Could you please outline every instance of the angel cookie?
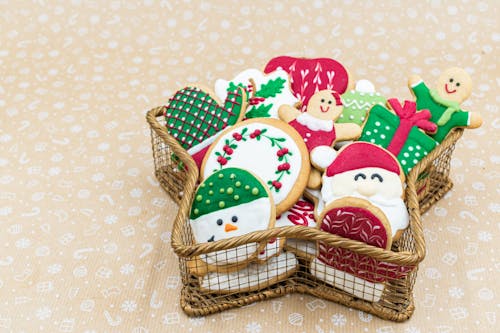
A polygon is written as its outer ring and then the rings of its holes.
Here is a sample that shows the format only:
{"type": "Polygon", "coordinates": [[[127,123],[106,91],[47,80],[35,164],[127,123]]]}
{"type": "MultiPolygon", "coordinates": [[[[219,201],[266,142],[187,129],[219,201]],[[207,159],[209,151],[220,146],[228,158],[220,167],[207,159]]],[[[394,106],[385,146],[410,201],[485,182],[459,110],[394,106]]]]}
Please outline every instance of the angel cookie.
{"type": "Polygon", "coordinates": [[[409,79],[409,88],[415,96],[418,110],[427,109],[431,112],[431,121],[437,125],[437,132],[431,136],[438,142],[442,142],[450,131],[456,127],[476,128],[481,126],[482,120],[480,114],[473,112],[465,111],[460,108],[460,104],[466,100],[471,95],[472,89],[472,80],[466,71],[460,68],[453,67],[446,70],[439,76],[435,90],[429,89],[428,87],[418,75],[412,75],[409,79]]]}
{"type": "Polygon", "coordinates": [[[246,95],[245,90],[239,87],[235,87],[228,92],[223,103],[219,102],[212,92],[195,86],[188,86],[176,92],[169,100],[165,108],[165,118],[167,130],[193,158],[199,167],[208,148],[215,138],[218,133],[228,126],[233,125],[243,118],[246,107],[246,95]]]}
{"type": "MultiPolygon", "coordinates": [[[[195,194],[190,214],[190,223],[194,238],[197,243],[212,242],[243,235],[253,231],[264,230],[274,226],[275,220],[275,206],[271,195],[268,189],[259,178],[246,170],[235,168],[226,168],[212,174],[201,183],[195,194]]],[[[200,259],[210,265],[222,266],[241,263],[257,258],[258,253],[263,250],[264,246],[254,243],[227,250],[223,250],[201,255],[200,259]]]]}
{"type": "Polygon", "coordinates": [[[248,100],[248,106],[245,115],[246,118],[268,117],[274,118],[278,118],[278,108],[282,105],[288,105],[292,106],[296,105],[300,100],[291,93],[288,73],[282,70],[277,70],[265,75],[261,70],[253,69],[247,69],[237,75],[230,82],[219,78],[215,83],[215,92],[220,100],[225,100],[229,92],[234,90],[236,86],[246,89],[248,100]]]}

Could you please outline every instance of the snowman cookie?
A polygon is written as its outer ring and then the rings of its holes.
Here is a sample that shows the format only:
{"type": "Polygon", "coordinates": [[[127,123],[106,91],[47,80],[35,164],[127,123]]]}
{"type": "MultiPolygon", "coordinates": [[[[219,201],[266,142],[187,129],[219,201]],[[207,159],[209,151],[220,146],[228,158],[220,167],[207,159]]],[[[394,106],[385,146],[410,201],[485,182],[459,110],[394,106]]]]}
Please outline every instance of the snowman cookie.
{"type": "Polygon", "coordinates": [[[456,127],[477,128],[481,126],[482,120],[480,114],[473,112],[465,111],[460,108],[460,104],[466,100],[471,95],[472,89],[472,80],[466,71],[460,68],[453,67],[444,71],[438,78],[435,91],[429,88],[418,75],[413,75],[409,78],[408,85],[416,100],[418,110],[427,109],[431,112],[431,121],[437,125],[437,131],[432,136],[435,141],[442,142],[450,131],[456,127]]]}
{"type": "Polygon", "coordinates": [[[336,121],[338,123],[353,123],[362,126],[367,118],[367,115],[372,106],[378,104],[384,106],[386,102],[386,98],[379,93],[376,92],[373,84],[367,80],[358,80],[354,89],[345,93],[341,96],[344,108],[340,116],[336,121]]]}
{"type": "Polygon", "coordinates": [[[292,106],[296,105],[299,101],[291,92],[289,78],[288,74],[284,70],[279,70],[266,74],[257,69],[247,69],[237,75],[230,81],[219,79],[215,81],[215,92],[220,100],[225,100],[229,92],[234,90],[236,86],[246,89],[248,100],[248,106],[245,114],[245,118],[269,117],[274,118],[278,118],[278,108],[283,104],[292,106]]]}
{"type": "MultiPolygon", "coordinates": [[[[245,170],[236,168],[225,168],[212,174],[201,183],[195,194],[190,214],[190,225],[196,243],[213,242],[243,235],[254,231],[265,230],[274,226],[275,218],[275,208],[272,196],[267,188],[257,176],[245,170]]],[[[242,267],[239,264],[255,259],[264,246],[256,243],[252,243],[226,250],[222,250],[211,253],[200,255],[200,259],[208,265],[219,266],[232,265],[236,267],[242,267]]]]}
{"type": "Polygon", "coordinates": [[[247,100],[245,90],[239,87],[235,87],[227,93],[223,103],[219,102],[213,93],[207,89],[194,86],[188,86],[176,92],[169,100],[165,107],[165,111],[164,116],[168,133],[174,137],[185,150],[192,156],[199,168],[209,145],[214,141],[217,134],[227,127],[233,125],[242,119],[245,112],[247,100]]]}
{"type": "Polygon", "coordinates": [[[248,169],[264,181],[271,193],[276,206],[276,213],[281,214],[292,206],[299,198],[306,186],[310,170],[310,164],[307,149],[302,139],[294,129],[285,123],[277,119],[267,118],[257,118],[243,121],[223,131],[207,152],[201,168],[200,177],[204,180],[214,172],[232,167],[248,169]]]}
{"type": "Polygon", "coordinates": [[[345,146],[338,152],[337,156],[328,167],[322,177],[322,185],[320,198],[317,198],[321,207],[320,215],[327,205],[333,201],[348,197],[364,199],[383,212],[388,219],[391,227],[393,240],[397,240],[409,224],[409,215],[403,199],[405,177],[400,165],[395,157],[385,149],[373,144],[359,141],[345,146]]]}
{"type": "MultiPolygon", "coordinates": [[[[341,97],[337,92],[330,90],[323,90],[314,94],[310,99],[307,105],[305,112],[303,113],[294,108],[284,105],[279,110],[279,117],[293,127],[302,137],[311,155],[311,161],[315,167],[321,169],[327,166],[321,162],[325,156],[334,155],[333,145],[338,141],[353,140],[359,137],[361,133],[361,127],[352,123],[335,124],[343,109],[341,97]]],[[[316,188],[320,185],[320,172],[314,171],[311,175],[307,187],[316,188]]]]}

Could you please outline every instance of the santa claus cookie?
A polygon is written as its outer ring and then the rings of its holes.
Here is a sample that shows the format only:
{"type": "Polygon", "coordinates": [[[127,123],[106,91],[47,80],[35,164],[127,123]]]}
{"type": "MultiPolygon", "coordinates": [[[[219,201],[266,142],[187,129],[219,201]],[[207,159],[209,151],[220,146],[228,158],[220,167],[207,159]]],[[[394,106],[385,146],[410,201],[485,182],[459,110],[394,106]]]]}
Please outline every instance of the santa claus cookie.
{"type": "Polygon", "coordinates": [[[291,92],[289,78],[288,74],[282,70],[277,70],[267,75],[256,69],[248,69],[236,75],[237,76],[230,81],[219,79],[215,82],[215,92],[220,100],[225,100],[229,92],[234,90],[236,86],[242,87],[246,90],[248,99],[248,106],[245,114],[245,118],[269,117],[278,118],[278,108],[283,104],[292,106],[296,105],[299,101],[291,92]]]}
{"type": "Polygon", "coordinates": [[[262,179],[269,189],[276,205],[277,214],[281,214],[292,206],[298,200],[306,185],[310,170],[310,164],[306,147],[302,139],[295,130],[285,123],[279,120],[270,118],[257,118],[243,121],[221,133],[207,153],[203,162],[200,175],[204,180],[214,172],[231,167],[243,168],[250,170],[261,179],[262,179]]]}
{"type": "MultiPolygon", "coordinates": [[[[212,242],[243,235],[254,231],[265,230],[274,226],[275,218],[275,206],[271,195],[268,189],[259,178],[246,170],[235,168],[225,168],[212,174],[201,183],[195,194],[190,214],[190,223],[194,238],[197,243],[212,242]]],[[[200,259],[210,265],[220,266],[237,264],[255,259],[263,247],[256,243],[251,243],[234,248],[201,255],[200,259]]]]}
{"type": "Polygon", "coordinates": [[[209,145],[213,142],[217,134],[226,127],[234,124],[242,119],[245,112],[247,100],[245,90],[239,87],[235,87],[228,92],[223,103],[219,102],[213,93],[206,89],[193,86],[188,86],[176,92],[169,100],[165,107],[165,118],[167,130],[193,158],[199,167],[207,150],[209,145]]]}
{"type": "Polygon", "coordinates": [[[366,200],[383,212],[388,219],[392,230],[392,238],[396,240],[409,225],[409,215],[403,199],[405,177],[400,165],[394,156],[386,150],[376,145],[365,142],[354,142],[341,149],[336,157],[326,170],[322,178],[321,199],[323,207],[336,200],[348,197],[360,198],[366,200]]]}
{"type": "MultiPolygon", "coordinates": [[[[336,124],[335,122],[342,112],[343,106],[340,95],[336,92],[331,90],[323,90],[314,94],[310,99],[304,114],[296,109],[285,105],[281,106],[279,110],[279,117],[293,127],[302,137],[311,155],[311,161],[315,167],[321,169],[327,166],[321,161],[328,156],[334,156],[335,152],[332,148],[336,141],[353,140],[358,138],[361,133],[361,129],[358,125],[351,123],[336,124]]],[[[320,173],[314,170],[308,183],[308,187],[313,188],[317,188],[320,184],[320,173]]]]}
{"type": "Polygon", "coordinates": [[[378,104],[384,106],[386,102],[386,98],[379,93],[376,92],[373,84],[367,80],[361,80],[357,81],[354,89],[342,94],[343,110],[340,116],[336,121],[338,123],[353,123],[362,126],[366,119],[368,113],[372,106],[378,104]]]}
{"type": "Polygon", "coordinates": [[[317,92],[321,90],[333,90],[341,94],[350,89],[350,79],[349,74],[345,67],[336,60],[328,58],[314,58],[310,59],[285,56],[280,56],[270,60],[265,67],[264,72],[269,73],[279,69],[286,71],[291,76],[291,87],[294,94],[302,102],[302,111],[304,111],[309,102],[309,99],[317,92]]]}
{"type": "Polygon", "coordinates": [[[472,91],[472,81],[469,75],[463,69],[454,67],[444,71],[438,78],[435,90],[430,90],[420,77],[416,75],[412,75],[409,79],[409,87],[416,98],[417,110],[428,109],[432,116],[430,120],[437,125],[437,132],[431,136],[438,142],[442,142],[447,135],[453,128],[457,127],[476,128],[481,126],[482,122],[481,116],[477,113],[465,111],[460,108],[460,104],[466,100],[470,95],[472,91]]]}

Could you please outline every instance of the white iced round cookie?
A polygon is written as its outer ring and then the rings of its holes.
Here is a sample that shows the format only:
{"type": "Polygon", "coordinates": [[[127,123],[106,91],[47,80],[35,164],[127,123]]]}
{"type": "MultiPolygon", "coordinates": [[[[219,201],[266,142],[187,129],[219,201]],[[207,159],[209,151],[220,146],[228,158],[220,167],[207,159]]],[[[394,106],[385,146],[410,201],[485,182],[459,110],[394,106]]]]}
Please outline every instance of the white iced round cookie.
{"type": "Polygon", "coordinates": [[[225,100],[228,91],[239,85],[247,90],[249,99],[249,104],[247,108],[245,116],[248,118],[265,117],[278,118],[278,108],[284,104],[293,106],[300,101],[293,95],[290,87],[289,76],[284,70],[277,70],[266,75],[261,71],[257,69],[247,69],[237,75],[230,81],[219,79],[215,81],[215,93],[221,100],[225,100]],[[255,84],[255,91],[249,91],[250,84],[252,79],[255,84]]]}
{"type": "Polygon", "coordinates": [[[203,162],[200,173],[201,178],[205,179],[215,172],[230,167],[246,169],[259,177],[268,187],[273,197],[276,207],[276,214],[281,214],[290,208],[299,198],[306,186],[310,170],[309,154],[302,138],[293,128],[280,120],[268,118],[260,118],[243,121],[221,133],[207,153],[203,162]]]}
{"type": "MultiPolygon", "coordinates": [[[[268,189],[258,178],[248,171],[236,168],[225,168],[214,173],[201,183],[195,194],[190,214],[190,223],[194,237],[197,243],[211,242],[243,235],[254,231],[265,230],[274,225],[275,217],[275,209],[273,200],[268,189]]],[[[200,259],[210,265],[224,265],[240,263],[256,257],[259,244],[253,243],[227,250],[223,250],[201,255],[200,259]]]]}

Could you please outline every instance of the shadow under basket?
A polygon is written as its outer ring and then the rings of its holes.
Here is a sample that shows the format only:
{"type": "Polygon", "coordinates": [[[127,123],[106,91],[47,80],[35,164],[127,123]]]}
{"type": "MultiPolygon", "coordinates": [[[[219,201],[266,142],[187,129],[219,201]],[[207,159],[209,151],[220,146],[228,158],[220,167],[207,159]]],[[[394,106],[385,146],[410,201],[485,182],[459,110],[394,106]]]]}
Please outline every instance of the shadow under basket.
{"type": "MultiPolygon", "coordinates": [[[[295,292],[306,293],[370,313],[382,318],[394,321],[403,321],[409,319],[414,310],[413,289],[419,264],[425,256],[425,246],[421,219],[421,215],[443,196],[453,185],[449,178],[450,162],[456,142],[463,133],[463,129],[456,129],[433,151],[414,167],[408,176],[405,198],[410,216],[410,225],[389,251],[312,228],[297,225],[270,229],[209,243],[195,244],[189,222],[189,213],[198,178],[198,170],[192,158],[167,132],[163,118],[164,106],[149,110],[146,117],[151,129],[155,174],[162,187],[178,205],[179,209],[173,225],[171,244],[179,259],[182,288],[180,302],[185,313],[192,316],[206,315],[295,292]],[[215,253],[224,253],[230,250],[245,258],[252,258],[254,262],[245,267],[237,267],[243,274],[235,273],[234,265],[225,271],[215,270],[199,258],[215,253]],[[280,255],[272,257],[272,253],[258,265],[254,255],[264,244],[273,243],[285,245],[280,255]],[[337,260],[334,270],[331,265],[325,265],[316,258],[316,248],[326,249],[332,253],[331,260],[337,260]],[[361,272],[361,274],[352,274],[348,272],[361,272]]],[[[312,301],[305,305],[311,310],[324,307],[324,303],[312,301]]],[[[221,256],[217,256],[214,263],[218,265],[221,256]]]]}

